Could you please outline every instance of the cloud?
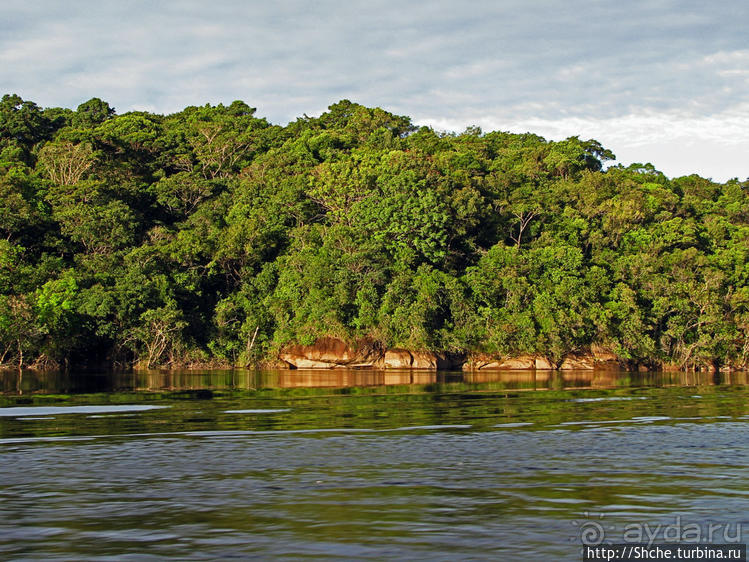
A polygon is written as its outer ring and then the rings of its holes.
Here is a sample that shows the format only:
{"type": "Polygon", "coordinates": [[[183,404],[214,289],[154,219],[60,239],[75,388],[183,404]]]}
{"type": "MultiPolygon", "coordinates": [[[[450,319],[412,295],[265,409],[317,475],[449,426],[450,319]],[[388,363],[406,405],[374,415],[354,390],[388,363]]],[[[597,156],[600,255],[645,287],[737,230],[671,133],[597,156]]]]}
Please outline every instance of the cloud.
{"type": "Polygon", "coordinates": [[[536,118],[505,120],[484,116],[464,120],[424,119],[419,124],[429,125],[438,130],[460,131],[469,125],[477,125],[486,130],[503,130],[517,133],[532,132],[551,140],[560,140],[574,135],[584,139],[594,138],[613,151],[618,159],[616,163],[650,162],[671,177],[698,173],[722,182],[735,176],[745,180],[748,175],[745,160],[746,149],[749,144],[749,103],[716,115],[695,117],[674,111],[666,112],[646,112],[605,119],[585,117],[570,117],[558,119],[542,119],[536,118]]]}
{"type": "MultiPolygon", "coordinates": [[[[708,155],[718,146],[738,146],[748,141],[735,124],[744,122],[749,96],[749,56],[742,22],[749,20],[749,3],[737,0],[708,4],[691,0],[595,0],[477,1],[462,5],[446,0],[405,3],[392,0],[346,1],[342,0],[257,2],[219,0],[101,2],[40,0],[6,7],[0,26],[0,82],[6,92],[15,92],[44,106],[74,106],[94,96],[107,100],[121,112],[145,107],[166,114],[190,105],[245,100],[273,122],[285,123],[304,113],[314,114],[343,97],[408,115],[418,122],[453,124],[460,129],[473,122],[501,128],[538,126],[542,136],[555,132],[602,137],[617,153],[654,143],[702,142],[708,155]]],[[[679,156],[676,151],[665,165],[677,167],[679,156]]]]}

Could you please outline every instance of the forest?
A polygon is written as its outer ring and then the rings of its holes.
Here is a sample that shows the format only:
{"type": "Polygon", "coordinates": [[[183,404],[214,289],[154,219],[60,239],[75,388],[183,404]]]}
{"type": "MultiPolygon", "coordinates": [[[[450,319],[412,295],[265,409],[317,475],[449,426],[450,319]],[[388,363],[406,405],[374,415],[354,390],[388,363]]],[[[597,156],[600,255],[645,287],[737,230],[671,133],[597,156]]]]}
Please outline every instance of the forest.
{"type": "Polygon", "coordinates": [[[497,357],[533,354],[555,359],[596,346],[610,349],[633,366],[742,369],[749,363],[749,181],[716,182],[694,175],[669,179],[650,164],[606,166],[615,156],[596,141],[572,137],[556,143],[530,133],[484,132],[475,127],[453,134],[415,126],[409,118],[342,100],[318,117],[303,116],[285,126],[270,123],[244,102],[187,108],[169,116],[136,111],[120,114],[96,97],[72,109],[46,108],[8,93],[0,103],[0,364],[40,368],[244,366],[270,364],[287,345],[312,343],[324,337],[373,342],[382,347],[497,357]]]}

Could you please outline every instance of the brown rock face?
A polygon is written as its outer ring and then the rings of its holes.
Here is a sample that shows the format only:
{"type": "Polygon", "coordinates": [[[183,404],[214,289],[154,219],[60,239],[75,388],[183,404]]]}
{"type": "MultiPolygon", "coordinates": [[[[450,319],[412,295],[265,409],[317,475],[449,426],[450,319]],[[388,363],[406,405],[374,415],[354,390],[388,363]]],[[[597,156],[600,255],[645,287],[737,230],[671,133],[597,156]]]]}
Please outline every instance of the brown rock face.
{"type": "Polygon", "coordinates": [[[385,352],[383,361],[385,369],[410,369],[412,365],[413,359],[411,353],[407,350],[397,348],[388,350],[385,352]]]}
{"type": "Polygon", "coordinates": [[[381,358],[381,353],[372,345],[367,342],[362,342],[356,346],[351,346],[336,338],[325,337],[318,339],[313,345],[293,345],[286,348],[278,355],[280,359],[299,369],[308,369],[346,367],[372,367],[381,358]]]}
{"type": "Polygon", "coordinates": [[[544,356],[522,355],[501,358],[484,355],[473,355],[463,366],[463,370],[467,371],[486,370],[536,370],[540,371],[551,370],[615,370],[621,369],[625,362],[610,350],[599,346],[594,346],[590,352],[582,352],[569,354],[560,363],[556,363],[544,356]]]}
{"type": "Polygon", "coordinates": [[[561,370],[593,370],[595,367],[595,359],[592,354],[587,354],[580,353],[576,354],[571,354],[565,357],[559,368],[561,370]]]}
{"type": "Polygon", "coordinates": [[[500,358],[483,355],[471,356],[462,366],[464,371],[488,370],[554,370],[555,368],[546,358],[529,355],[521,355],[514,357],[508,357],[500,358]]]}
{"type": "Polygon", "coordinates": [[[394,348],[383,352],[380,347],[371,342],[363,341],[351,346],[340,339],[327,337],[318,339],[313,345],[290,345],[279,354],[279,360],[284,362],[292,368],[305,369],[355,368],[416,369],[429,370],[448,369],[463,363],[458,358],[429,351],[412,351],[394,348]]]}
{"type": "Polygon", "coordinates": [[[413,359],[411,367],[415,369],[422,369],[437,370],[439,359],[436,353],[430,352],[412,351],[411,355],[413,359]]]}
{"type": "Polygon", "coordinates": [[[535,368],[538,370],[555,370],[557,367],[550,360],[545,357],[535,357],[535,368]]]}
{"type": "MultiPolygon", "coordinates": [[[[449,369],[453,367],[456,363],[447,356],[428,351],[411,351],[403,349],[394,348],[386,351],[382,362],[384,367],[388,369],[419,369],[428,370],[449,369]]],[[[461,364],[461,361],[456,364],[461,364]]]]}
{"type": "Polygon", "coordinates": [[[610,369],[621,369],[627,367],[627,361],[617,355],[610,349],[602,346],[601,346],[595,345],[591,347],[591,353],[594,359],[595,369],[601,370],[610,369]]]}
{"type": "Polygon", "coordinates": [[[622,359],[613,352],[613,351],[608,348],[602,346],[596,345],[591,346],[591,353],[597,363],[614,362],[618,362],[622,359]]]}
{"type": "Polygon", "coordinates": [[[289,364],[292,368],[303,369],[326,369],[342,367],[384,368],[389,369],[421,369],[426,370],[449,369],[455,363],[447,356],[428,351],[411,351],[403,349],[391,349],[384,352],[371,342],[360,342],[354,345],[350,345],[339,339],[326,337],[318,339],[313,345],[290,345],[279,354],[279,359],[289,364]]]}
{"type": "Polygon", "coordinates": [[[462,368],[463,371],[475,371],[484,368],[488,365],[494,362],[495,360],[488,356],[480,355],[470,355],[467,360],[463,363],[462,368]]]}
{"type": "Polygon", "coordinates": [[[492,368],[512,370],[529,370],[535,368],[536,358],[532,356],[519,356],[517,357],[504,359],[498,363],[496,367],[488,365],[483,368],[492,368]]]}
{"type": "Polygon", "coordinates": [[[515,357],[494,357],[487,355],[474,355],[461,364],[464,371],[488,370],[531,370],[535,368],[535,357],[527,355],[522,355],[515,357]]]}

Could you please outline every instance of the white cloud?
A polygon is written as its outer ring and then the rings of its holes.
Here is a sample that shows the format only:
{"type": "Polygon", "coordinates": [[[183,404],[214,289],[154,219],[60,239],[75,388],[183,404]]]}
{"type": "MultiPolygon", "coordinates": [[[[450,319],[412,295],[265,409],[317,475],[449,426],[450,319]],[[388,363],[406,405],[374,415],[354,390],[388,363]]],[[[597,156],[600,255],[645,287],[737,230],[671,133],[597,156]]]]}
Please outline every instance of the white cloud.
{"type": "Polygon", "coordinates": [[[722,182],[736,176],[743,180],[749,177],[749,170],[746,165],[746,156],[749,150],[749,103],[720,114],[696,117],[675,112],[646,112],[605,119],[574,117],[556,119],[540,119],[532,118],[513,120],[484,116],[455,120],[426,117],[418,121],[439,130],[462,131],[469,125],[477,125],[486,130],[501,130],[519,133],[533,132],[549,140],[561,140],[570,136],[578,136],[584,139],[594,138],[617,154],[617,163],[651,162],[660,170],[672,177],[696,173],[722,182]]]}
{"type": "Polygon", "coordinates": [[[749,19],[749,3],[740,0],[706,3],[696,0],[600,0],[593,2],[578,0],[478,0],[462,6],[448,0],[407,3],[391,0],[344,0],[253,2],[236,0],[147,2],[142,0],[114,3],[87,0],[41,1],[7,6],[0,24],[0,82],[5,92],[15,92],[42,105],[73,107],[94,96],[107,100],[121,112],[138,108],[171,113],[189,105],[244,100],[273,122],[287,123],[304,113],[312,114],[342,98],[379,106],[443,128],[461,130],[470,123],[489,129],[530,130],[552,139],[575,135],[596,138],[623,157],[650,149],[652,162],[671,175],[687,169],[716,177],[749,175],[749,162],[739,151],[749,152],[747,133],[749,58],[743,23],[749,19]]]}

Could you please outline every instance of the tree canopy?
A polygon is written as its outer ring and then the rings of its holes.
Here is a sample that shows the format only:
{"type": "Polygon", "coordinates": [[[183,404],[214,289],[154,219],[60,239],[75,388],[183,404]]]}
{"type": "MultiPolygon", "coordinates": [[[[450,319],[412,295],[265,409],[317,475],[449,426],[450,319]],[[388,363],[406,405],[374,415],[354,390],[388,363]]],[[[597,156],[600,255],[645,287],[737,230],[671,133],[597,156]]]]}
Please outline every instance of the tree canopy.
{"type": "Polygon", "coordinates": [[[389,347],[501,356],[540,354],[555,360],[598,344],[637,365],[747,366],[749,354],[749,182],[735,179],[721,184],[696,176],[669,179],[650,164],[605,167],[614,155],[594,140],[548,141],[536,135],[469,129],[457,135],[414,126],[409,118],[343,100],[318,117],[303,117],[283,127],[269,123],[244,102],[190,107],[169,116],[133,111],[119,115],[109,104],[95,97],[75,109],[43,108],[14,94],[0,100],[0,363],[55,365],[110,363],[151,366],[206,364],[244,365],[272,358],[286,345],[331,336],[351,341],[364,339],[389,347]]]}

